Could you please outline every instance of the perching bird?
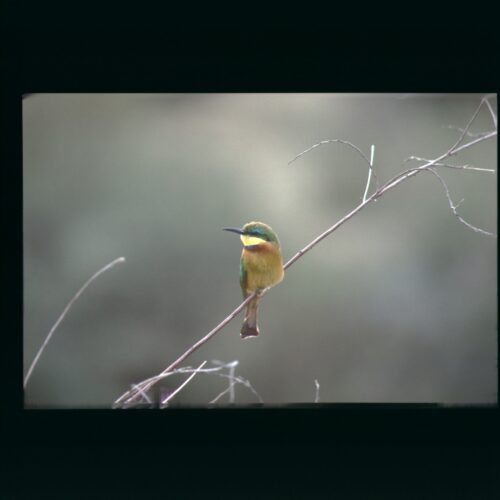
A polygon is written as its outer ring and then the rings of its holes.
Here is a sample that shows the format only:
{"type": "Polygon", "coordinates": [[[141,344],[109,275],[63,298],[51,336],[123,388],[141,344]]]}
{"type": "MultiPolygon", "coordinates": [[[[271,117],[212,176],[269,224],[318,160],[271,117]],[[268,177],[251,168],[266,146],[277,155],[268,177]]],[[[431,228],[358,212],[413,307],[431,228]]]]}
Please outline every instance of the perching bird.
{"type": "Polygon", "coordinates": [[[245,317],[241,331],[241,338],[256,336],[260,333],[257,324],[257,307],[261,292],[266,288],[281,282],[284,276],[283,264],[279,239],[270,226],[261,222],[250,222],[244,225],[242,229],[229,227],[222,229],[239,234],[243,244],[243,248],[240,261],[240,285],[245,299],[257,290],[258,295],[248,303],[245,317]]]}

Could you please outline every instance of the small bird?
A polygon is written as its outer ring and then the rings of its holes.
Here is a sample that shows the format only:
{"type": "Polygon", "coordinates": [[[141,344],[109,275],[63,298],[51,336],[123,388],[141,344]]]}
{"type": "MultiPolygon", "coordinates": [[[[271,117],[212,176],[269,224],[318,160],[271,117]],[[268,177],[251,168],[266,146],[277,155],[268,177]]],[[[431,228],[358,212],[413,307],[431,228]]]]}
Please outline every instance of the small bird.
{"type": "Polygon", "coordinates": [[[239,234],[243,245],[240,262],[240,285],[245,298],[257,291],[255,298],[251,300],[247,307],[245,318],[242,326],[241,333],[242,338],[258,336],[259,332],[257,324],[257,308],[261,292],[266,288],[275,285],[283,280],[284,274],[282,257],[279,239],[270,226],[261,222],[254,222],[244,224],[243,229],[228,227],[222,229],[239,234]]]}

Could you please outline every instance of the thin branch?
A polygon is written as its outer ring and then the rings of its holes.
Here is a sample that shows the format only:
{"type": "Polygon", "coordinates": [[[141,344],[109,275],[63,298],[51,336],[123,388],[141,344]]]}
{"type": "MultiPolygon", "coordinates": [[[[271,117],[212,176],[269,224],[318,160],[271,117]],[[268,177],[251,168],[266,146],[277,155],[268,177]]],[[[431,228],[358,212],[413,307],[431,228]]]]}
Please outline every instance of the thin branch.
{"type": "MultiPolygon", "coordinates": [[[[255,296],[257,292],[255,292],[249,296],[237,307],[221,322],[206,335],[192,346],[158,375],[138,384],[142,390],[146,391],[159,380],[162,376],[167,374],[176,368],[189,356],[198,349],[206,342],[216,334],[227,324],[242,311],[245,307],[255,296]]],[[[114,406],[118,406],[122,403],[129,404],[136,399],[137,395],[136,389],[131,389],[123,394],[115,401],[114,406]]]]}
{"type": "MultiPolygon", "coordinates": [[[[228,368],[230,380],[234,378],[234,375],[236,367],[239,363],[237,360],[226,364],[222,362],[217,360],[213,360],[212,363],[217,364],[215,365],[222,366],[228,368]]],[[[235,399],[235,392],[234,387],[235,383],[230,383],[227,391],[224,391],[224,394],[229,392],[229,403],[234,403],[235,399]]],[[[222,396],[220,395],[215,400],[222,396]]]]}
{"type": "Polygon", "coordinates": [[[348,141],[339,139],[328,139],[330,140],[325,140],[315,144],[309,148],[300,153],[287,163],[289,165],[294,162],[301,157],[312,150],[322,145],[333,143],[337,143],[344,144],[350,147],[359,153],[364,160],[365,160],[368,165],[370,170],[373,174],[373,176],[376,182],[376,186],[378,187],[378,179],[376,175],[372,166],[372,163],[362,151],[359,147],[348,141]]]}
{"type": "Polygon", "coordinates": [[[348,141],[339,139],[330,139],[328,140],[324,140],[317,143],[303,151],[296,156],[288,162],[288,166],[289,165],[294,162],[298,159],[312,150],[322,145],[333,143],[339,143],[344,144],[349,146],[358,152],[366,162],[370,165],[370,161],[362,151],[362,150],[352,143],[348,141]]]}
{"type": "MultiPolygon", "coordinates": [[[[254,388],[251,384],[250,381],[240,376],[229,375],[224,373],[213,373],[213,374],[227,379],[235,384],[239,384],[243,385],[249,389],[257,398],[261,403],[263,402],[262,398],[258,392],[254,388]]],[[[217,371],[227,367],[231,367],[232,363],[227,364],[217,368],[200,370],[200,372],[208,373],[217,371]]],[[[225,394],[231,389],[228,387],[224,392],[225,394]]],[[[182,369],[177,370],[181,371],[182,369]]],[[[238,363],[236,360],[236,364],[238,363]]]]}
{"type": "MultiPolygon", "coordinates": [[[[234,383],[230,383],[232,384],[229,387],[229,403],[232,404],[235,402],[235,394],[234,383]]],[[[237,365],[231,365],[229,368],[229,375],[232,379],[234,376],[235,370],[235,366],[237,365]]]]}
{"type": "Polygon", "coordinates": [[[448,187],[443,178],[432,168],[426,169],[433,174],[438,178],[442,185],[445,191],[446,196],[450,207],[453,213],[458,219],[462,223],[474,231],[489,236],[496,237],[496,234],[486,231],[471,224],[466,221],[458,214],[457,209],[460,204],[465,200],[463,199],[455,205],[452,200],[449,191],[448,187]]]}
{"type": "MultiPolygon", "coordinates": [[[[217,396],[209,402],[209,404],[213,404],[217,402],[219,399],[232,390],[234,391],[233,389],[237,382],[238,381],[230,381],[229,387],[227,388],[223,391],[217,396]]],[[[235,401],[231,401],[230,399],[230,403],[232,403],[235,401]]]]}
{"type": "Polygon", "coordinates": [[[461,135],[454,145],[448,150],[451,151],[455,149],[456,149],[463,140],[468,132],[472,124],[475,120],[479,113],[485,101],[485,99],[483,98],[470,119],[465,128],[462,132],[461,135]]]}
{"type": "Polygon", "coordinates": [[[429,167],[437,164],[448,157],[455,155],[459,152],[485,140],[489,139],[497,135],[497,131],[490,131],[488,134],[475,139],[459,147],[450,148],[446,153],[435,159],[430,161],[423,165],[415,169],[411,169],[401,172],[385,183],[383,187],[376,193],[377,197],[383,195],[388,190],[399,184],[403,177],[405,181],[407,177],[415,175],[429,167]]]}
{"type": "Polygon", "coordinates": [[[363,202],[367,201],[366,200],[370,184],[372,174],[373,170],[373,164],[375,147],[373,144],[371,147],[371,153],[369,165],[370,166],[368,174],[367,182],[364,193],[363,198],[363,202]]]}
{"type": "Polygon", "coordinates": [[[228,363],[224,363],[214,360],[212,363],[219,365],[213,368],[197,369],[195,370],[189,367],[179,368],[170,373],[162,374],[161,379],[179,373],[194,373],[192,372],[217,375],[217,376],[228,379],[230,383],[229,387],[227,388],[209,403],[210,404],[214,403],[224,395],[231,391],[232,388],[237,384],[245,385],[257,398],[260,402],[264,402],[261,397],[248,380],[240,376],[234,376],[234,369],[240,363],[236,360],[228,363]],[[220,373],[216,373],[226,368],[229,368],[231,374],[220,373]]]}
{"type": "MultiPolygon", "coordinates": [[[[218,370],[225,368],[228,368],[230,373],[228,374],[223,374],[217,373],[216,375],[229,379],[229,386],[223,391],[208,403],[213,404],[219,400],[222,397],[229,392],[233,391],[236,384],[241,384],[248,388],[256,397],[262,403],[263,401],[259,393],[256,391],[248,380],[240,376],[235,376],[234,373],[236,366],[240,363],[236,360],[225,364],[217,360],[213,360],[212,363],[219,365],[218,370]]],[[[234,403],[234,396],[232,400],[230,395],[230,403],[234,403]]]]}
{"type": "MultiPolygon", "coordinates": [[[[452,130],[459,131],[457,132],[463,133],[464,131],[464,129],[453,125],[449,125],[445,128],[452,130]]],[[[466,134],[469,137],[480,137],[483,135],[485,135],[485,132],[474,133],[467,131],[466,134]]]]}
{"type": "MultiPolygon", "coordinates": [[[[496,136],[498,131],[491,131],[464,144],[460,145],[470,128],[485,100],[484,97],[480,104],[467,124],[458,140],[449,148],[447,152],[436,158],[425,163],[417,168],[405,170],[392,178],[379,188],[377,183],[376,191],[350,212],[314,239],[289,259],[283,266],[284,270],[288,268],[320,242],[357,214],[369,204],[379,198],[388,191],[422,171],[429,170],[430,167],[439,165],[444,160],[474,145],[496,136]]],[[[231,313],[220,323],[157,376],[137,384],[143,391],[147,390],[163,376],[165,376],[174,369],[185,359],[217,333],[242,311],[247,304],[255,297],[256,292],[248,297],[231,313]]],[[[292,159],[289,164],[295,161],[313,149],[321,145],[336,142],[348,145],[357,151],[372,168],[370,162],[358,147],[347,141],[335,139],[318,142],[292,159]]],[[[131,405],[137,398],[139,394],[137,390],[131,389],[118,398],[113,407],[131,405]]],[[[260,293],[261,298],[270,289],[267,288],[260,293]]],[[[374,171],[372,175],[376,178],[374,171]]]]}
{"type": "Polygon", "coordinates": [[[314,380],[316,389],[315,400],[314,402],[317,403],[319,402],[319,395],[320,385],[317,379],[314,380]]]}
{"type": "Polygon", "coordinates": [[[497,128],[497,117],[490,103],[489,102],[489,97],[493,97],[491,95],[490,96],[486,96],[484,99],[484,101],[486,104],[490,112],[495,128],[497,128]]]}
{"type": "Polygon", "coordinates": [[[185,387],[194,377],[207,362],[208,361],[203,361],[196,370],[194,370],[192,374],[188,377],[184,383],[182,384],[166,398],[161,402],[162,406],[163,407],[167,406],[169,401],[185,387]]]}
{"type": "MultiPolygon", "coordinates": [[[[384,184],[381,188],[376,191],[368,198],[345,216],[317,237],[296,254],[283,266],[285,270],[322,240],[358,213],[370,203],[378,198],[402,182],[431,166],[445,159],[450,156],[454,155],[460,151],[468,148],[475,144],[482,142],[497,135],[497,131],[492,131],[486,135],[475,139],[457,148],[457,143],[445,153],[439,157],[415,169],[410,169],[398,174],[384,184]]],[[[472,123],[471,119],[468,126],[472,123]]]]}
{"type": "MultiPolygon", "coordinates": [[[[237,382],[243,385],[249,389],[258,399],[260,403],[263,403],[263,400],[259,393],[254,389],[249,380],[246,379],[240,376],[238,376],[234,378],[237,382]]],[[[222,374],[218,374],[221,376],[225,377],[229,377],[228,375],[222,374]]]]}
{"type": "Polygon", "coordinates": [[[258,399],[260,403],[263,403],[263,400],[259,393],[256,391],[248,380],[240,376],[236,376],[231,380],[230,376],[226,374],[216,374],[222,377],[227,378],[231,381],[231,385],[210,402],[209,404],[215,403],[221,397],[231,390],[231,386],[238,383],[243,385],[249,389],[258,399]]]}
{"type": "Polygon", "coordinates": [[[133,388],[137,390],[140,394],[146,401],[147,403],[152,404],[152,401],[146,392],[145,392],[137,385],[133,385],[133,388]]]}
{"type": "Polygon", "coordinates": [[[37,364],[40,357],[55,331],[66,315],[71,307],[89,285],[100,275],[114,266],[119,263],[125,262],[125,257],[120,257],[105,266],[98,271],[80,288],[67,305],[49,332],[42,345],[38,351],[24,379],[24,387],[25,389],[34,369],[37,364]]]}
{"type": "MultiPolygon", "coordinates": [[[[497,172],[493,169],[489,169],[476,167],[469,165],[455,165],[444,163],[437,162],[433,164],[437,166],[442,166],[448,168],[460,170],[466,170],[482,172],[487,172],[493,173],[497,172]]],[[[402,163],[405,163],[412,160],[424,162],[428,162],[433,161],[425,158],[414,156],[410,156],[402,163]]]]}
{"type": "Polygon", "coordinates": [[[487,134],[489,132],[471,133],[469,130],[470,127],[482,106],[484,104],[486,105],[489,111],[492,118],[495,129],[497,129],[497,117],[488,99],[495,95],[491,94],[490,95],[484,96],[466,128],[463,129],[449,124],[447,128],[459,131],[462,135],[455,145],[455,146],[459,144],[464,137],[466,135],[470,137],[481,137],[487,134]]]}
{"type": "MultiPolygon", "coordinates": [[[[138,384],[134,384],[128,392],[133,396],[122,402],[115,402],[113,408],[127,408],[134,405],[138,398],[141,396],[150,404],[152,400],[145,394],[145,387],[149,388],[163,379],[177,374],[192,373],[199,373],[212,374],[229,379],[230,386],[214,399],[217,400],[224,395],[231,391],[231,385],[240,384],[246,386],[262,403],[262,398],[246,378],[238,376],[234,376],[234,368],[240,363],[236,360],[229,363],[224,363],[215,360],[211,362],[219,366],[211,368],[201,368],[195,369],[191,367],[183,367],[175,369],[169,372],[164,372],[144,380],[138,384]],[[216,373],[227,368],[230,370],[230,374],[216,373]]],[[[169,394],[172,398],[174,394],[169,394]]]]}
{"type": "MultiPolygon", "coordinates": [[[[459,152],[471,146],[484,141],[484,140],[497,136],[497,131],[495,130],[496,131],[491,131],[480,137],[475,139],[475,140],[469,142],[462,146],[454,148],[450,151],[449,156],[451,156],[455,155],[459,152]]],[[[440,161],[441,157],[440,159],[437,161],[440,161]]]]}

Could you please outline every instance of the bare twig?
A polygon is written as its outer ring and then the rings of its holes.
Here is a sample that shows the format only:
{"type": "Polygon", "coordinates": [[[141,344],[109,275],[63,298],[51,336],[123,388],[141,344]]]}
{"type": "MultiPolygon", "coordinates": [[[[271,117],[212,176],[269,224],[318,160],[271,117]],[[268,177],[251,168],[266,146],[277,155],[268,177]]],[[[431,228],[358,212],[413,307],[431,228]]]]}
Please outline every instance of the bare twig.
{"type": "Polygon", "coordinates": [[[484,101],[486,104],[489,110],[492,117],[493,123],[495,127],[496,129],[497,127],[497,116],[492,108],[491,103],[490,105],[489,98],[494,96],[491,95],[489,96],[485,96],[484,101]]]}
{"type": "MultiPolygon", "coordinates": [[[[257,292],[255,292],[249,296],[235,309],[221,322],[206,335],[192,346],[158,375],[138,384],[142,391],[146,391],[159,380],[160,380],[162,376],[167,374],[179,366],[183,361],[223,328],[228,323],[243,310],[248,303],[253,299],[257,292]]],[[[122,403],[129,404],[138,397],[137,389],[132,388],[132,389],[126,392],[115,401],[114,406],[118,406],[122,403]]]]}
{"type": "MultiPolygon", "coordinates": [[[[223,366],[228,368],[230,380],[234,378],[235,369],[239,362],[236,360],[230,363],[226,364],[218,360],[214,360],[211,362],[219,366],[223,366]]],[[[235,392],[234,388],[235,382],[230,382],[228,389],[223,394],[229,392],[229,402],[234,404],[235,398],[235,392]]],[[[215,400],[222,396],[220,395],[215,400]]]]}
{"type": "MultiPolygon", "coordinates": [[[[282,266],[286,270],[321,241],[351,219],[369,204],[379,198],[388,191],[421,172],[432,169],[428,167],[445,165],[443,161],[472,146],[494,137],[497,135],[497,131],[490,131],[460,146],[481,108],[487,101],[487,97],[482,99],[480,104],[463,130],[459,138],[445,153],[434,159],[427,161],[421,166],[403,171],[392,178],[381,187],[377,187],[374,193],[368,197],[363,197],[363,202],[356,207],[300,250],[282,266]]],[[[160,378],[166,375],[174,369],[185,359],[217,333],[235,317],[256,295],[255,293],[248,297],[231,313],[220,323],[157,376],[137,384],[145,392],[160,378]]],[[[289,164],[295,161],[315,148],[327,143],[340,143],[345,144],[356,150],[368,164],[375,179],[376,177],[370,161],[358,147],[348,141],[337,139],[330,139],[315,144],[292,159],[289,164]]],[[[115,406],[126,406],[133,403],[140,394],[136,389],[132,388],[116,400],[115,406]]],[[[456,207],[451,202],[452,209],[456,216],[456,207]]],[[[269,289],[267,288],[260,293],[261,298],[269,289]]],[[[470,167],[466,170],[479,170],[474,167],[470,167]]],[[[486,231],[480,230],[484,234],[493,235],[486,231]]],[[[475,227],[465,223],[469,227],[477,231],[475,227]]],[[[452,168],[460,168],[465,170],[466,168],[452,166],[452,168]]]]}
{"type": "Polygon", "coordinates": [[[479,113],[483,104],[486,100],[483,98],[470,119],[465,128],[462,132],[459,138],[456,142],[448,151],[452,151],[456,149],[463,140],[468,132],[472,124],[475,120],[479,113]]]}
{"type": "Polygon", "coordinates": [[[314,402],[317,403],[319,402],[319,395],[320,385],[317,379],[314,380],[316,389],[315,400],[314,402]]]}
{"type": "MultiPolygon", "coordinates": [[[[248,388],[258,399],[260,403],[263,403],[263,400],[259,393],[256,391],[248,380],[240,376],[234,377],[236,382],[241,384],[248,388]]],[[[220,376],[226,377],[230,377],[229,376],[224,374],[220,374],[220,376]]]]}
{"type": "Polygon", "coordinates": [[[114,266],[119,263],[125,262],[125,257],[120,257],[105,266],[95,273],[77,292],[67,305],[57,320],[52,327],[39,350],[38,351],[24,379],[24,388],[26,388],[27,384],[36,365],[40,357],[55,331],[73,304],[90,284],[100,275],[114,266]]]}
{"type": "Polygon", "coordinates": [[[298,159],[312,150],[322,145],[333,143],[337,143],[344,144],[350,147],[359,153],[364,160],[365,160],[369,167],[370,172],[372,172],[374,178],[376,183],[376,187],[378,188],[378,179],[374,171],[372,164],[373,162],[369,160],[359,147],[348,141],[339,139],[331,139],[327,140],[323,140],[300,153],[287,163],[289,165],[294,162],[298,159]]]}
{"type": "MultiPolygon", "coordinates": [[[[229,387],[229,401],[232,405],[235,401],[235,394],[234,383],[231,383],[229,387]]],[[[229,367],[229,377],[234,378],[235,368],[236,364],[235,366],[234,364],[229,367]]]]}
{"type": "Polygon", "coordinates": [[[234,385],[238,383],[243,385],[249,389],[258,399],[260,403],[263,403],[263,400],[259,393],[256,391],[248,380],[240,376],[236,376],[231,380],[229,375],[225,374],[216,374],[222,377],[227,378],[231,381],[231,385],[221,393],[215,398],[211,400],[209,404],[213,404],[221,397],[226,394],[230,391],[232,385],[234,385]]]}
{"type": "MultiPolygon", "coordinates": [[[[433,164],[436,166],[442,166],[448,168],[460,170],[466,170],[482,172],[487,172],[493,173],[497,172],[493,169],[489,169],[476,167],[469,165],[454,165],[446,163],[437,162],[433,164]]],[[[415,156],[409,156],[403,163],[408,162],[412,160],[424,162],[431,162],[432,160],[415,156]]]]}
{"type": "Polygon", "coordinates": [[[322,145],[333,143],[339,143],[347,145],[357,151],[370,166],[370,161],[362,151],[362,150],[352,143],[348,141],[339,139],[331,139],[327,140],[324,140],[317,143],[303,151],[297,155],[287,163],[289,165],[294,162],[298,159],[312,150],[322,145]]]}
{"type": "Polygon", "coordinates": [[[139,392],[141,396],[145,399],[147,403],[152,404],[152,401],[146,392],[141,389],[138,385],[134,384],[133,387],[135,389],[139,392]]]}
{"type": "Polygon", "coordinates": [[[373,164],[375,147],[373,144],[371,147],[371,153],[370,160],[369,164],[370,166],[368,174],[367,182],[364,193],[363,198],[363,203],[364,201],[365,203],[368,192],[370,184],[372,174],[373,170],[373,164]]]}
{"type": "MultiPolygon", "coordinates": [[[[144,387],[150,387],[163,379],[174,375],[188,373],[195,374],[199,373],[216,375],[220,377],[228,379],[230,385],[226,389],[210,402],[209,404],[215,403],[219,399],[226,394],[231,391],[236,384],[241,384],[248,388],[257,398],[262,403],[262,398],[247,379],[240,376],[234,376],[235,367],[239,364],[237,360],[228,363],[224,363],[215,360],[211,362],[218,366],[211,368],[193,368],[188,366],[175,369],[169,372],[163,372],[147,379],[138,384],[133,385],[129,392],[134,393],[133,397],[120,403],[115,403],[113,407],[127,408],[136,404],[136,400],[142,396],[147,403],[151,404],[151,400],[145,391],[144,387]],[[225,369],[229,369],[230,374],[217,373],[225,369]]],[[[167,402],[179,391],[177,390],[173,393],[169,393],[166,400],[167,402]]],[[[192,379],[190,378],[183,383],[182,388],[192,379]]]]}
{"type": "Polygon", "coordinates": [[[486,231],[471,224],[466,221],[458,214],[457,209],[460,204],[465,200],[463,199],[455,205],[452,200],[449,191],[448,187],[443,178],[438,174],[434,168],[428,168],[428,171],[435,175],[441,183],[445,191],[446,196],[450,207],[454,215],[458,218],[460,222],[474,231],[489,236],[495,237],[496,235],[493,233],[486,231]]]}
{"type": "Polygon", "coordinates": [[[472,137],[481,137],[487,134],[488,132],[471,133],[469,130],[470,127],[481,107],[484,103],[486,105],[490,113],[495,129],[497,129],[497,117],[489,101],[490,98],[495,97],[495,94],[490,94],[483,97],[479,106],[466,128],[464,129],[451,125],[450,124],[447,128],[456,130],[462,133],[461,140],[460,138],[456,145],[458,145],[461,141],[465,135],[472,137]]]}
{"type": "Polygon", "coordinates": [[[184,383],[182,384],[166,398],[161,402],[163,408],[167,406],[169,401],[183,389],[194,377],[207,362],[208,361],[203,361],[196,370],[194,370],[192,374],[188,377],[184,383]]]}
{"type": "Polygon", "coordinates": [[[444,154],[437,158],[426,163],[418,168],[406,170],[398,174],[384,184],[384,185],[375,195],[378,197],[384,194],[388,190],[399,184],[401,180],[404,180],[415,175],[431,166],[436,165],[440,162],[448,157],[455,155],[459,152],[485,140],[497,136],[497,131],[491,131],[486,135],[475,139],[459,147],[455,146],[451,148],[444,154]]]}
{"type": "MultiPolygon", "coordinates": [[[[473,132],[467,131],[466,134],[469,137],[480,137],[485,134],[485,132],[471,133],[473,132]]],[[[445,128],[452,130],[459,131],[457,132],[463,133],[464,131],[464,129],[453,125],[449,125],[445,128]]]]}
{"type": "MultiPolygon", "coordinates": [[[[209,402],[209,404],[213,404],[215,403],[222,397],[233,389],[237,382],[238,381],[230,381],[229,387],[227,388],[223,391],[217,396],[209,402]]],[[[230,401],[231,403],[234,401],[230,401]]]]}
{"type": "MultiPolygon", "coordinates": [[[[234,376],[234,371],[239,361],[234,361],[230,363],[225,364],[215,361],[211,361],[214,363],[220,364],[220,368],[229,368],[230,372],[229,374],[216,374],[229,380],[229,386],[223,391],[208,403],[213,404],[226,394],[231,392],[236,384],[241,384],[248,388],[257,398],[261,404],[263,401],[261,397],[248,380],[240,376],[234,376]]],[[[230,398],[230,403],[234,403],[234,399],[230,398]]]]}

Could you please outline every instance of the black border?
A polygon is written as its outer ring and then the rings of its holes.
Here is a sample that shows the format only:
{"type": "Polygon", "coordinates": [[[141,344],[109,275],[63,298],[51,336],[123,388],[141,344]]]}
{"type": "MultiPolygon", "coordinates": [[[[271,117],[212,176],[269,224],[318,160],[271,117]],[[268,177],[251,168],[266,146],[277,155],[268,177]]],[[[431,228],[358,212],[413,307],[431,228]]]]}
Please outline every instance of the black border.
{"type": "Polygon", "coordinates": [[[307,486],[294,490],[310,499],[323,480],[338,491],[367,493],[388,470],[394,491],[423,491],[427,483],[446,477],[457,491],[490,494],[498,465],[498,407],[430,408],[425,405],[327,405],[295,407],[161,411],[63,410],[23,411],[22,370],[22,94],[33,92],[208,92],[274,91],[283,92],[395,92],[498,92],[494,30],[483,11],[479,30],[464,29],[448,16],[407,25],[398,34],[366,16],[347,27],[346,15],[316,12],[314,24],[305,19],[289,24],[262,16],[268,21],[264,30],[251,22],[248,27],[220,27],[202,18],[185,30],[176,27],[180,15],[168,8],[150,16],[159,20],[145,24],[139,21],[123,28],[114,12],[82,8],[75,17],[51,19],[37,7],[23,11],[12,2],[7,2],[3,24],[2,86],[2,221],[3,230],[2,343],[3,392],[2,409],[2,439],[10,465],[7,489],[37,492],[38,499],[76,485],[82,491],[93,491],[85,479],[88,474],[112,480],[111,494],[134,490],[149,492],[152,484],[169,490],[176,478],[185,489],[194,488],[204,492],[211,483],[226,485],[236,495],[237,480],[243,477],[246,490],[258,492],[261,478],[271,475],[271,492],[281,492],[281,484],[305,477],[307,486]]]}

